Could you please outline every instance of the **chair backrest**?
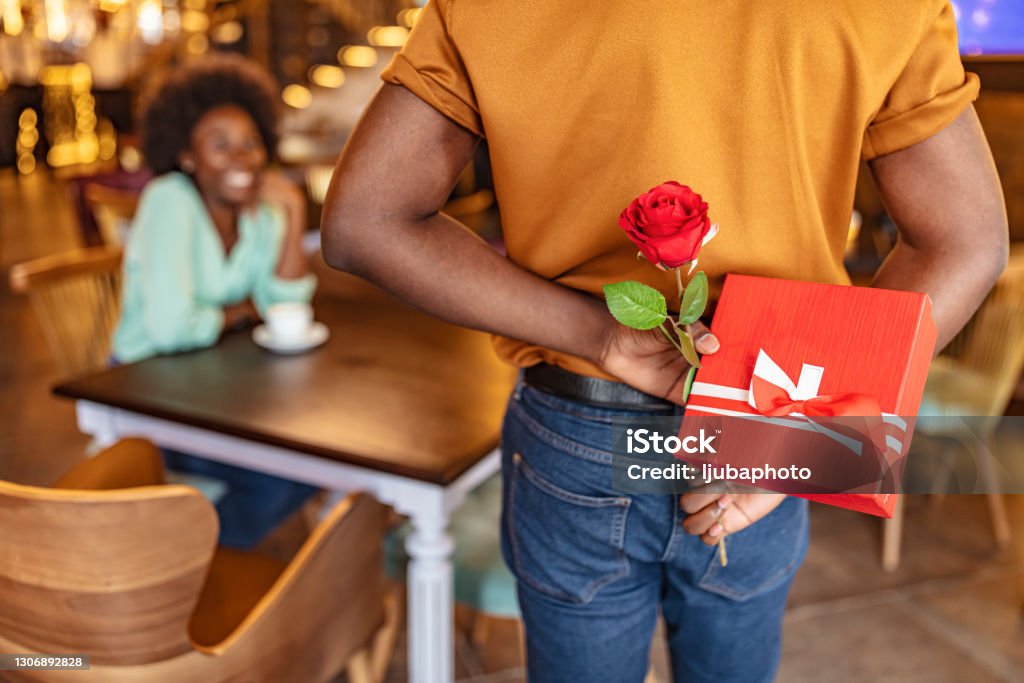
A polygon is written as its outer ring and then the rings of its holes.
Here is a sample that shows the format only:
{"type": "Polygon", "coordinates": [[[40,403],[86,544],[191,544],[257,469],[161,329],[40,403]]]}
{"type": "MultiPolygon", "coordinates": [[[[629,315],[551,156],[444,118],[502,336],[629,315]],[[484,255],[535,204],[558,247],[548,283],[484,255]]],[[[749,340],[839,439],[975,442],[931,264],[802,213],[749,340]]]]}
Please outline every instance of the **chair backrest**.
{"type": "Polygon", "coordinates": [[[113,331],[119,317],[122,250],[117,247],[102,246],[68,252],[15,265],[10,270],[10,283],[13,290],[28,294],[45,333],[48,343],[62,373],[66,375],[83,373],[104,367],[109,363],[113,331]]]}
{"type": "Polygon", "coordinates": [[[115,188],[95,183],[89,183],[84,187],[83,194],[86,203],[95,220],[104,243],[109,246],[121,246],[125,243],[124,236],[135,215],[140,196],[138,191],[115,188]]]}
{"type": "Polygon", "coordinates": [[[998,281],[968,325],[950,344],[945,351],[959,366],[986,378],[990,403],[984,415],[1003,415],[1024,368],[1024,269],[1017,264],[1012,264],[998,281]]]}
{"type": "Polygon", "coordinates": [[[195,490],[182,486],[156,486],[110,491],[81,491],[38,488],[0,481],[0,641],[22,646],[25,652],[90,654],[94,663],[126,666],[165,660],[192,650],[188,635],[188,620],[201,590],[216,543],[218,524],[214,508],[195,490]]]}

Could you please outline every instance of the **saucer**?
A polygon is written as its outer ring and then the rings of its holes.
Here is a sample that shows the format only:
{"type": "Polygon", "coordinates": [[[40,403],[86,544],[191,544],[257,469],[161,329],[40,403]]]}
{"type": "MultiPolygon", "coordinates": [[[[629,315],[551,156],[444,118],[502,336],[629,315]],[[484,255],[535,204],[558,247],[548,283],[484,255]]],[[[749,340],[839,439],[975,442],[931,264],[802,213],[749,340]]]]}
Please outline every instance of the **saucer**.
{"type": "Polygon", "coordinates": [[[294,339],[282,340],[273,337],[266,325],[260,325],[254,328],[252,334],[253,341],[258,345],[273,352],[285,354],[292,354],[304,352],[315,348],[326,342],[330,335],[327,326],[320,322],[313,322],[307,330],[305,335],[294,339]]]}

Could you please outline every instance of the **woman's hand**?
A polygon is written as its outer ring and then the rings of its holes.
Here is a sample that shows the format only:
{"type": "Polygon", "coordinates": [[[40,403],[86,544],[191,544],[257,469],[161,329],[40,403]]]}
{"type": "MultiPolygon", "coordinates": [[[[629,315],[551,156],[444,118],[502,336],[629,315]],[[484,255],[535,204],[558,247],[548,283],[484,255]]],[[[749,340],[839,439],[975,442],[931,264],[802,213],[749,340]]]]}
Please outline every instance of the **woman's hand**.
{"type": "Polygon", "coordinates": [[[294,279],[304,276],[308,271],[307,257],[303,250],[302,239],[308,227],[306,197],[299,187],[278,171],[268,170],[262,176],[260,198],[284,209],[286,220],[285,233],[274,274],[281,279],[294,279]]]}
{"type": "MultiPolygon", "coordinates": [[[[662,336],[657,329],[642,331],[614,324],[601,356],[601,366],[606,371],[634,388],[682,405],[685,379],[690,366],[675,347],[662,336]]],[[[719,342],[703,323],[699,322],[687,327],[698,351],[704,354],[712,354],[719,349],[719,342]]]]}
{"type": "Polygon", "coordinates": [[[305,232],[306,199],[302,190],[282,173],[274,170],[266,170],[262,176],[259,196],[262,200],[278,206],[284,210],[287,220],[289,231],[305,232]]]}
{"type": "Polygon", "coordinates": [[[249,324],[260,321],[260,315],[251,300],[247,300],[234,304],[223,306],[223,331],[228,331],[249,324]]]}
{"type": "Polygon", "coordinates": [[[786,498],[785,494],[771,493],[754,487],[730,483],[716,482],[681,495],[679,504],[688,515],[683,522],[683,528],[688,533],[699,536],[706,545],[715,545],[727,534],[739,531],[753,524],[774,510],[786,498]]]}

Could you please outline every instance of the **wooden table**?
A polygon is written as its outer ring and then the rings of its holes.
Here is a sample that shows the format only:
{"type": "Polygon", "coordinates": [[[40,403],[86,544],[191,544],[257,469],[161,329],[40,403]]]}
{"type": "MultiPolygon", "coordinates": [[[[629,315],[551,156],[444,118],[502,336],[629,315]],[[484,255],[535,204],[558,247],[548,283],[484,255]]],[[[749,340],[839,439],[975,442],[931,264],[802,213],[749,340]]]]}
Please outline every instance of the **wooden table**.
{"type": "Polygon", "coordinates": [[[162,446],[337,491],[365,489],[410,518],[414,531],[406,542],[410,561],[408,574],[409,680],[422,683],[453,680],[452,540],[446,532],[449,517],[468,491],[499,470],[498,439],[504,406],[515,380],[515,372],[495,358],[486,335],[441,323],[411,309],[360,281],[337,274],[321,279],[321,290],[315,302],[316,317],[330,326],[331,338],[322,348],[297,356],[277,356],[256,346],[247,332],[230,335],[214,348],[186,354],[158,357],[63,383],[54,389],[58,395],[76,399],[79,427],[105,445],[129,435],[142,435],[162,446]]]}

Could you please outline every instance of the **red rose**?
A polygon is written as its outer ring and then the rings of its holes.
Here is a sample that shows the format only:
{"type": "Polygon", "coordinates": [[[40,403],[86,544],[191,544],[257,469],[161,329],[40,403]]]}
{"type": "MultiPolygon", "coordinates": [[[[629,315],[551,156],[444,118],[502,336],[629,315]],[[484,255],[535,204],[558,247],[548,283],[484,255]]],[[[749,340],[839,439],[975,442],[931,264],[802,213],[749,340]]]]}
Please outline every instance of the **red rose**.
{"type": "Polygon", "coordinates": [[[637,246],[644,257],[651,262],[669,268],[677,268],[695,260],[702,245],[714,236],[713,230],[718,227],[711,224],[707,214],[708,206],[701,196],[688,187],[672,180],[659,185],[632,201],[619,217],[619,224],[637,246]]]}

